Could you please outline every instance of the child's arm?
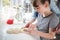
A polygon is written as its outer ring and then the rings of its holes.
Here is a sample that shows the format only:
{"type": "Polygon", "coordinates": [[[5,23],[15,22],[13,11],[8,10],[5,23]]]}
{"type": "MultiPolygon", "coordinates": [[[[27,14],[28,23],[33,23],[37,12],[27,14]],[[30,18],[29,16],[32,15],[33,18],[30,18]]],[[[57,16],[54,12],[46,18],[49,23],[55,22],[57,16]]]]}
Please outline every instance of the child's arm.
{"type": "Polygon", "coordinates": [[[32,20],[28,22],[25,26],[26,27],[24,28],[29,27],[29,25],[33,23],[35,20],[36,19],[32,19],[32,20]]]}
{"type": "Polygon", "coordinates": [[[27,30],[24,30],[30,33],[28,34],[37,35],[47,39],[55,39],[56,37],[55,36],[55,32],[52,31],[52,28],[49,28],[49,33],[45,33],[41,31],[39,31],[34,28],[37,26],[32,24],[31,26],[33,27],[31,27],[27,30]]]}
{"type": "Polygon", "coordinates": [[[55,39],[56,37],[55,36],[55,32],[52,31],[52,28],[49,28],[49,33],[45,33],[40,31],[35,31],[38,33],[36,34],[44,38],[51,39],[55,39]]]}

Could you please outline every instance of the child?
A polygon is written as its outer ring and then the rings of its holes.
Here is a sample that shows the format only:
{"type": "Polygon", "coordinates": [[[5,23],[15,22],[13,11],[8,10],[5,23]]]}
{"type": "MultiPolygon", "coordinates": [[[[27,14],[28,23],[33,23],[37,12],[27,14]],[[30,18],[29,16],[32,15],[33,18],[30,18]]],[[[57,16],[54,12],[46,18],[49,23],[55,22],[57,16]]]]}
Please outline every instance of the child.
{"type": "Polygon", "coordinates": [[[55,35],[55,31],[52,30],[57,26],[59,22],[59,18],[52,12],[50,10],[50,5],[49,7],[50,3],[50,0],[34,0],[33,3],[34,9],[38,12],[37,23],[35,24],[30,24],[29,28],[30,26],[30,28],[24,30],[26,31],[33,35],[39,35],[40,36],[40,40],[44,40],[55,39],[56,38],[55,35]],[[36,26],[38,30],[35,30],[35,28],[36,26]]]}

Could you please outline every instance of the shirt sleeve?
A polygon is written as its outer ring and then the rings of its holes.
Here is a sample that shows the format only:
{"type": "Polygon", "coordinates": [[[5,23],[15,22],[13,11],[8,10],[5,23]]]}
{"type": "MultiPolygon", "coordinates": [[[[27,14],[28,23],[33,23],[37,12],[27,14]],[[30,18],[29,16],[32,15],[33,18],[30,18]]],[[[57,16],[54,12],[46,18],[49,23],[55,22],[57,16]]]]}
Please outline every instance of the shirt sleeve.
{"type": "Polygon", "coordinates": [[[33,19],[36,19],[38,16],[38,12],[34,12],[33,17],[33,19]]]}
{"type": "Polygon", "coordinates": [[[59,23],[59,18],[57,16],[53,16],[50,21],[49,26],[51,28],[55,28],[59,23]]]}

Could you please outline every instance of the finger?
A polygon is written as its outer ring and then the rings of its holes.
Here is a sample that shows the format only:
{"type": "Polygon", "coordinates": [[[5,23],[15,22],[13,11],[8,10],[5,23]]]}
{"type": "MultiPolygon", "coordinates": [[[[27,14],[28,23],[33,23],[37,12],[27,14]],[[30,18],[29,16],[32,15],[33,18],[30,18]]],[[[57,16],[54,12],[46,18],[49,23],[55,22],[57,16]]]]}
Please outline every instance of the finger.
{"type": "Polygon", "coordinates": [[[34,26],[35,25],[31,24],[30,23],[29,28],[34,28],[34,26]]]}

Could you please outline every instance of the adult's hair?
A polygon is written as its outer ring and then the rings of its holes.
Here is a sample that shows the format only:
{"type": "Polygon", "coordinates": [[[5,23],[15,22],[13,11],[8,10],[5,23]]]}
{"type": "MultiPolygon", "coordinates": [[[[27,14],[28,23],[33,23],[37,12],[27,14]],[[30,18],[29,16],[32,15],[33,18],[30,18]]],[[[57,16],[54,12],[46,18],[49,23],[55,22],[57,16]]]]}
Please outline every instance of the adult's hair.
{"type": "Polygon", "coordinates": [[[59,1],[60,3],[60,0],[58,0],[59,1]]]}
{"type": "Polygon", "coordinates": [[[60,0],[57,0],[56,4],[60,11],[60,0]]]}

